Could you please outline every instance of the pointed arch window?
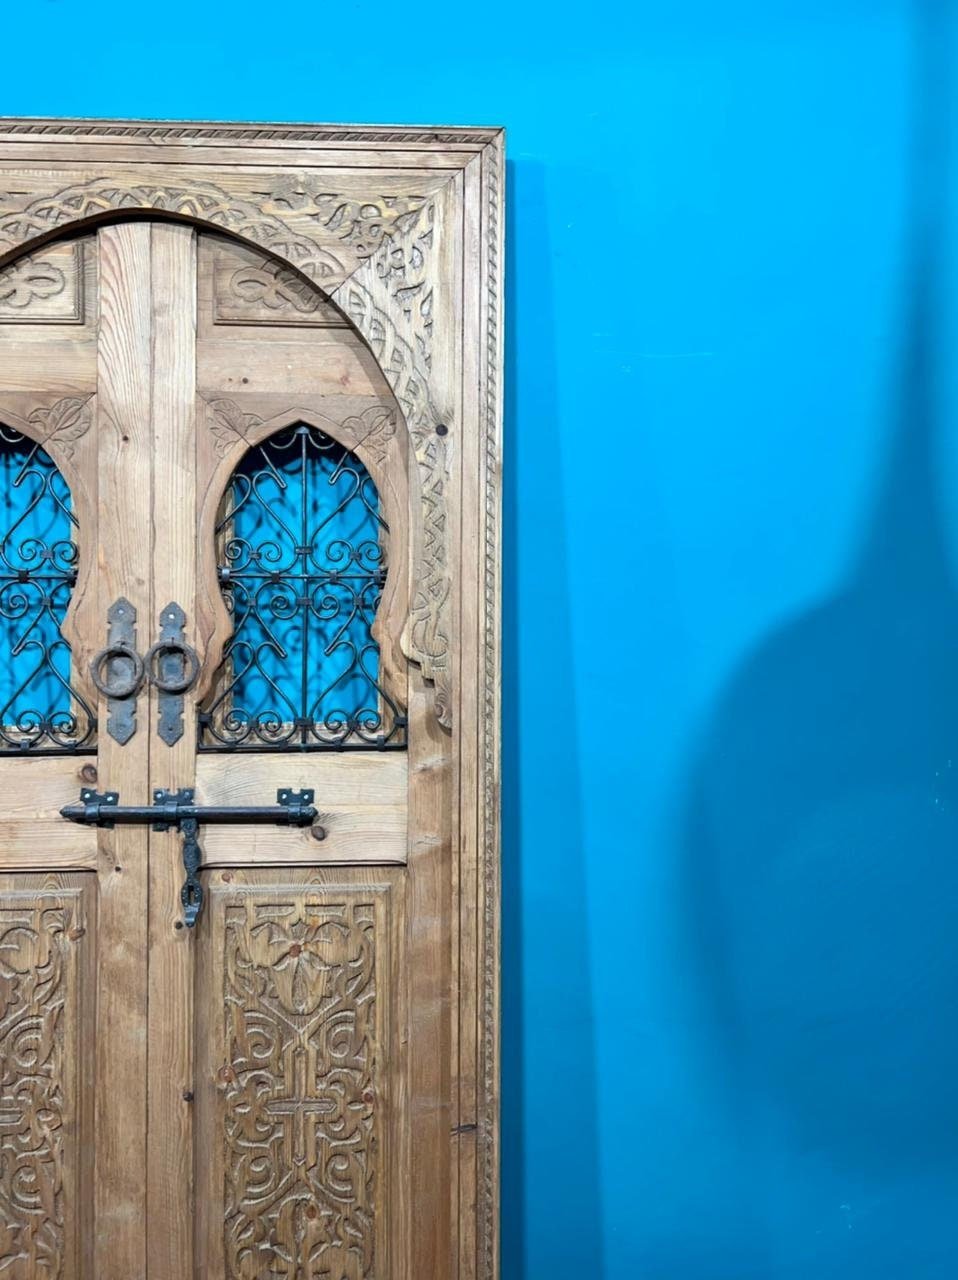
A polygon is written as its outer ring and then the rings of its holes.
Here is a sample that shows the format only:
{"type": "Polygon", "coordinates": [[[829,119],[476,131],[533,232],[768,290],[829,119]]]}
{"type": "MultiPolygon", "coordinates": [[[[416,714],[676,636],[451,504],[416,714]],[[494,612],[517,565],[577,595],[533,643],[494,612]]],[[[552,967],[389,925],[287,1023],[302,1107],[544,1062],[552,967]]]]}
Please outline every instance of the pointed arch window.
{"type": "Polygon", "coordinates": [[[217,529],[219,583],[234,623],[212,698],[200,715],[200,750],[259,750],[383,749],[406,746],[406,710],[385,685],[373,624],[386,581],[388,533],[376,487],[361,460],[318,428],[302,423],[275,434],[248,451],[233,474],[217,529]]]}
{"type": "Polygon", "coordinates": [[[92,750],[96,728],[94,712],[72,683],[70,648],[60,631],[77,577],[76,525],[68,485],[50,457],[38,444],[0,422],[0,755],[39,751],[53,753],[92,750]]]}

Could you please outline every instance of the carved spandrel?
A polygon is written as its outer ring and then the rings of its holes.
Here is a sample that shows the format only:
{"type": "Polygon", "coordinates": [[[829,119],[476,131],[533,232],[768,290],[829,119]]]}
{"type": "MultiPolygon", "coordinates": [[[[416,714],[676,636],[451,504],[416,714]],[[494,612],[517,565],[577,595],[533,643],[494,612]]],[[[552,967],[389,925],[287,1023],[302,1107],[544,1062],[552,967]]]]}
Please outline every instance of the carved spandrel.
{"type": "Polygon", "coordinates": [[[43,324],[81,324],[84,319],[83,245],[80,241],[48,246],[15,261],[0,270],[0,323],[43,324]]]}
{"type": "Polygon", "coordinates": [[[77,1206],[77,1069],[76,1054],[79,995],[77,946],[84,933],[79,897],[64,893],[48,896],[5,891],[0,908],[0,1259],[5,1277],[67,1280],[76,1273],[73,1241],[77,1206]]]}
{"type": "Polygon", "coordinates": [[[28,415],[28,422],[35,427],[43,443],[47,448],[52,443],[56,444],[67,458],[72,458],[79,440],[86,435],[92,424],[92,395],[78,397],[67,397],[57,400],[50,405],[37,407],[28,415]]]}
{"type": "Polygon", "coordinates": [[[383,1165],[379,1072],[384,1064],[383,1017],[379,999],[380,914],[374,901],[317,901],[314,895],[294,891],[281,897],[229,897],[223,915],[223,971],[226,1039],[224,1061],[217,1075],[224,1102],[225,1171],[223,1240],[226,1276],[231,1280],[253,1280],[260,1276],[264,1250],[285,1260],[291,1275],[335,1275],[338,1280],[370,1280],[376,1272],[378,1201],[383,1165]]]}

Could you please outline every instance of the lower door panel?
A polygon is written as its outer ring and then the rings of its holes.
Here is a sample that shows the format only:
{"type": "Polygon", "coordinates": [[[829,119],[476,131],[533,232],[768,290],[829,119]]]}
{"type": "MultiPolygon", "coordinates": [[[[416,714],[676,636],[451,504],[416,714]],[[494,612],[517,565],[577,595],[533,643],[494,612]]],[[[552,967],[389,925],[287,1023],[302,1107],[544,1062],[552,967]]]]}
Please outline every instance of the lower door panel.
{"type": "Polygon", "coordinates": [[[0,1274],[7,1280],[58,1280],[92,1274],[92,1143],[96,937],[96,876],[84,873],[0,873],[0,1274]]]}
{"type": "Polygon", "coordinates": [[[197,936],[196,1200],[203,1213],[198,1225],[198,1273],[214,1280],[262,1280],[266,1277],[316,1276],[338,1280],[364,1280],[376,1274],[400,1280],[402,1251],[396,1238],[404,1213],[396,1201],[409,1179],[403,1176],[403,988],[399,960],[403,920],[403,869],[333,868],[325,871],[217,870],[206,873],[207,905],[197,936]]]}

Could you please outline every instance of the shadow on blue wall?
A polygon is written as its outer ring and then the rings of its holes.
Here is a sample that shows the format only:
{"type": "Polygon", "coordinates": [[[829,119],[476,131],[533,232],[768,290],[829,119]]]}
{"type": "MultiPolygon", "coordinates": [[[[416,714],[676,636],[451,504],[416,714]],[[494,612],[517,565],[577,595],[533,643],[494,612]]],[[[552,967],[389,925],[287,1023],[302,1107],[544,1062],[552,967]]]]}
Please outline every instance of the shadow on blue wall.
{"type": "Polygon", "coordinates": [[[940,517],[934,467],[938,428],[942,247],[948,94],[939,51],[946,49],[939,4],[926,4],[914,154],[910,256],[902,306],[902,353],[888,466],[859,561],[842,590],[768,638],[734,676],[715,707],[688,790],[683,915],[692,922],[703,984],[703,1051],[719,1059],[729,1122],[752,1148],[755,1163],[749,1183],[767,1233],[752,1270],[730,1271],[717,1262],[715,1275],[867,1280],[952,1275],[958,1223],[942,1221],[943,1187],[958,1195],[958,1018],[958,978],[954,942],[958,887],[958,762],[954,759],[958,703],[958,603],[940,517]]]}
{"type": "Polygon", "coordinates": [[[504,1280],[535,1280],[570,1275],[583,1246],[593,1261],[595,1277],[604,1275],[596,1097],[595,1031],[585,908],[585,876],[571,616],[558,415],[554,323],[555,309],[544,166],[524,161],[508,163],[504,513],[503,828],[503,1055],[502,1247],[504,1280]],[[529,1218],[526,1175],[530,1162],[549,1172],[545,1210],[556,1225],[548,1244],[538,1237],[533,1263],[527,1261],[526,1236],[529,1218]],[[539,659],[520,670],[520,636],[525,627],[524,654],[533,628],[545,647],[539,659]],[[535,360],[520,360],[519,334],[535,328],[535,360]],[[548,795],[537,794],[544,773],[549,777],[548,795]],[[520,423],[516,409],[521,398],[528,419],[520,423]],[[516,262],[515,246],[523,244],[522,264],[516,262]],[[548,849],[546,861],[528,855],[548,849]]]}

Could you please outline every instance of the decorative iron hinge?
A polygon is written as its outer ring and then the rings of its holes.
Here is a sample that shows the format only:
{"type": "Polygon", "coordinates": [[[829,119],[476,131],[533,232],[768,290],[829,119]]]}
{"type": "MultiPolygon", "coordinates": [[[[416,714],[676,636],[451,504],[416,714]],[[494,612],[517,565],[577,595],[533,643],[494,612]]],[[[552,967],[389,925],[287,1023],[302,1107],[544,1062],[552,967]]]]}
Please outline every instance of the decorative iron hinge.
{"type": "Polygon", "coordinates": [[[185,926],[194,928],[202,907],[204,895],[199,875],[203,858],[197,832],[200,824],[215,823],[273,825],[302,827],[311,825],[317,817],[312,788],[295,791],[289,788],[279,788],[276,805],[254,806],[195,805],[193,788],[184,788],[177,791],[154,790],[154,804],[143,806],[120,806],[117,792],[99,793],[92,789],[82,789],[79,802],[65,806],[59,811],[65,819],[80,824],[111,828],[117,825],[149,824],[157,833],[177,829],[183,837],[183,861],[185,877],[181,892],[185,926]]]}

